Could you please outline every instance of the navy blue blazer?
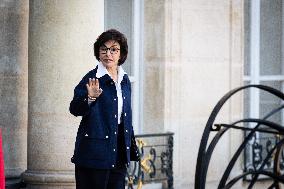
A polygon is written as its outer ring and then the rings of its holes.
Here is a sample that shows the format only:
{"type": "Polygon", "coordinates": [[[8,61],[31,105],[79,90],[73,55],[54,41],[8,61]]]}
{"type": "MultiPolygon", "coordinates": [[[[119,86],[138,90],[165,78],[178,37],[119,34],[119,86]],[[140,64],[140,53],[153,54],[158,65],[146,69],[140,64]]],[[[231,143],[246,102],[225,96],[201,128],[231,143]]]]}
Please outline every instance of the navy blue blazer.
{"type": "MultiPolygon", "coordinates": [[[[76,138],[74,154],[71,161],[77,165],[87,167],[101,169],[111,169],[116,167],[117,147],[118,120],[117,94],[115,84],[109,75],[105,75],[98,79],[99,81],[100,87],[103,91],[102,93],[95,101],[88,105],[86,84],[88,83],[89,78],[96,78],[97,67],[85,75],[80,82],[74,89],[74,97],[70,104],[69,112],[75,116],[83,116],[79,126],[76,138]]],[[[124,125],[124,136],[125,140],[127,165],[129,165],[130,157],[131,135],[133,135],[131,102],[131,84],[127,75],[125,74],[121,83],[122,96],[123,102],[123,108],[121,118],[124,125]]]]}

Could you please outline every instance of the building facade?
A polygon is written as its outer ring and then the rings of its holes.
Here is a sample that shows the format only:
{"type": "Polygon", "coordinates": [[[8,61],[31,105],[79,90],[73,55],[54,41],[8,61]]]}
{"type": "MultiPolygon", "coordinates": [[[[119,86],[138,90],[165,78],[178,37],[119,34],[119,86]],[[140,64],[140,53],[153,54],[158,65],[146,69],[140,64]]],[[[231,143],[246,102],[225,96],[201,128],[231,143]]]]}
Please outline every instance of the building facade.
{"type": "MultiPolygon", "coordinates": [[[[124,65],[125,70],[129,74],[133,89],[133,125],[137,134],[174,132],[174,152],[173,156],[174,188],[193,188],[196,160],[201,136],[208,117],[217,101],[229,90],[247,83],[259,83],[263,81],[274,81],[266,84],[274,86],[275,82],[282,91],[283,80],[282,69],[283,18],[282,0],[209,0],[80,0],[0,0],[0,7],[0,43],[0,95],[0,125],[2,129],[5,161],[6,182],[16,182],[22,178],[29,188],[45,189],[54,188],[74,188],[74,166],[70,161],[73,152],[76,130],[81,118],[75,118],[67,111],[73,95],[73,88],[87,71],[94,68],[97,62],[93,54],[93,44],[100,33],[109,28],[116,28],[127,35],[130,50],[128,60],[124,65]],[[274,33],[267,31],[272,27],[274,33]],[[263,63],[259,60],[270,60],[263,63]]],[[[259,115],[262,100],[252,101],[260,95],[252,91],[250,94],[238,95],[225,105],[217,121],[231,122],[246,115],[259,115]],[[251,99],[245,98],[250,95],[251,99]]],[[[217,149],[213,157],[214,166],[209,169],[207,188],[216,188],[219,176],[225,169],[234,150],[238,145],[243,134],[231,133],[223,139],[223,145],[217,149]]],[[[242,158],[233,174],[242,173],[244,160],[242,158]]],[[[239,186],[245,186],[246,182],[241,182],[239,186]]],[[[268,105],[276,102],[268,100],[268,105]]],[[[266,184],[260,183],[259,188],[266,184]]],[[[277,119],[282,120],[282,115],[277,119]]]]}

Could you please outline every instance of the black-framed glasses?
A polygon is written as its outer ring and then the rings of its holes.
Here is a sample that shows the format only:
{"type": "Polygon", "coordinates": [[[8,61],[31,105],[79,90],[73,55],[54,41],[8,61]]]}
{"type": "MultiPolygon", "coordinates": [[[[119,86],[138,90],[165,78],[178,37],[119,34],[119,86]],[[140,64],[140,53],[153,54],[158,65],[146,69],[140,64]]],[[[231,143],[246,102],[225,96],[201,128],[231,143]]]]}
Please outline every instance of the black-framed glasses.
{"type": "Polygon", "coordinates": [[[108,47],[110,48],[105,47],[101,47],[99,50],[101,54],[107,54],[108,49],[109,50],[111,54],[117,54],[120,49],[116,47],[108,47]]]}

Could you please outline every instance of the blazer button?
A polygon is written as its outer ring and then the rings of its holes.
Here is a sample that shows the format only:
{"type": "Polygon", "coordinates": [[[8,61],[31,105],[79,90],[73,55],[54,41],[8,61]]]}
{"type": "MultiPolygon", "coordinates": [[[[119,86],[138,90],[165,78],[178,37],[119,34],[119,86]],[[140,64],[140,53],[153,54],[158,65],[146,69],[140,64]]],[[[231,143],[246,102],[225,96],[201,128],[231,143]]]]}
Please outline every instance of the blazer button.
{"type": "Polygon", "coordinates": [[[106,139],[110,137],[109,136],[105,136],[106,139]]]}
{"type": "Polygon", "coordinates": [[[127,150],[129,150],[129,147],[127,147],[127,150]]]}
{"type": "Polygon", "coordinates": [[[114,167],[114,165],[111,166],[114,167]]]}
{"type": "Polygon", "coordinates": [[[117,133],[115,130],[114,134],[116,135],[117,133]]]}
{"type": "Polygon", "coordinates": [[[126,132],[128,132],[127,128],[125,131],[126,132]]]}
{"type": "Polygon", "coordinates": [[[125,99],[125,95],[123,98],[125,99]]]}
{"type": "Polygon", "coordinates": [[[113,149],[114,153],[116,150],[117,149],[113,149]]]}
{"type": "Polygon", "coordinates": [[[114,98],[114,101],[116,101],[116,98],[114,98]]]}
{"type": "Polygon", "coordinates": [[[117,115],[115,113],[115,118],[117,118],[117,115]]]}
{"type": "Polygon", "coordinates": [[[125,112],[124,116],[125,114],[125,118],[127,114],[125,112]]]}

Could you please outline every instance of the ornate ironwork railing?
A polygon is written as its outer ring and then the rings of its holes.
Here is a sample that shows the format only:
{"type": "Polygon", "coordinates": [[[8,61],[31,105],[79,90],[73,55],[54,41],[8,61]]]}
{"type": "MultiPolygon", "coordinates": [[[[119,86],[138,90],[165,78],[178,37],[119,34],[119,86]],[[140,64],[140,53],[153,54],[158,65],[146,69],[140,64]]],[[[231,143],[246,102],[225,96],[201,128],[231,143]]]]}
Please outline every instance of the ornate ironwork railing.
{"type": "MultiPolygon", "coordinates": [[[[242,119],[230,124],[216,124],[215,120],[222,107],[233,95],[242,90],[249,88],[257,88],[265,91],[283,100],[284,100],[284,94],[280,91],[270,87],[262,85],[249,85],[237,88],[230,91],[221,98],[215,106],[210,115],[204,130],[200,144],[196,167],[195,180],[195,189],[205,189],[208,169],[213,152],[217,144],[227,131],[237,129],[247,132],[243,140],[229,162],[222,176],[221,177],[217,189],[228,189],[233,187],[237,182],[250,176],[251,179],[248,179],[248,188],[251,189],[259,179],[264,176],[270,179],[271,183],[268,189],[272,189],[274,188],[279,189],[284,184],[283,163],[284,133],[284,128],[282,125],[266,120],[268,117],[276,111],[280,111],[282,108],[273,111],[263,119],[253,118],[242,119]],[[267,152],[261,156],[255,153],[259,157],[253,158],[258,161],[253,166],[253,168],[243,170],[245,171],[239,175],[230,177],[230,174],[237,161],[251,141],[253,140],[256,133],[269,133],[277,136],[275,140],[267,145],[267,152]],[[211,142],[209,139],[210,134],[213,135],[211,142]],[[273,166],[267,169],[268,164],[272,164],[273,166]],[[244,124],[249,123],[251,124],[244,124]]],[[[259,151],[259,142],[252,148],[259,151]]]]}
{"type": "Polygon", "coordinates": [[[137,188],[138,189],[142,188],[142,184],[152,183],[156,183],[158,182],[163,183],[163,188],[173,189],[173,133],[162,133],[158,134],[149,134],[135,135],[136,139],[140,153],[141,158],[141,162],[132,162],[128,171],[127,184],[129,189],[137,188]]]}
{"type": "MultiPolygon", "coordinates": [[[[257,171],[258,168],[262,166],[265,171],[272,171],[274,166],[273,159],[274,156],[270,156],[265,162],[265,158],[269,152],[273,149],[273,147],[278,144],[283,136],[283,134],[279,133],[274,133],[270,131],[267,131],[259,133],[254,133],[250,139],[249,140],[246,146],[244,156],[244,168],[245,172],[257,171]]],[[[282,105],[277,108],[273,110],[265,116],[264,116],[263,120],[267,120],[271,117],[276,114],[280,111],[284,109],[284,105],[282,105]]],[[[284,152],[283,150],[279,156],[279,168],[280,172],[284,173],[284,152]]],[[[248,181],[249,181],[253,179],[252,175],[250,175],[243,178],[248,181]]],[[[249,136],[249,132],[245,131],[245,136],[249,136]]],[[[267,177],[259,177],[259,181],[261,179],[267,179],[267,177]]]]}

